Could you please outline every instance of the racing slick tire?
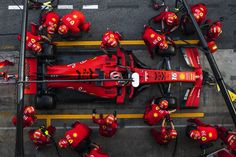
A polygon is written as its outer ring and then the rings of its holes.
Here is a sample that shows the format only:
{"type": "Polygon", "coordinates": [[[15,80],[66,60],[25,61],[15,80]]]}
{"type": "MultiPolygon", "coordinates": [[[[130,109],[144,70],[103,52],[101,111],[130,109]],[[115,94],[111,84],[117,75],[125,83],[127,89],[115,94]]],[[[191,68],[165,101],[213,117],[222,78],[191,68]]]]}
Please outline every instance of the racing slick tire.
{"type": "Polygon", "coordinates": [[[165,50],[160,50],[158,47],[154,48],[155,53],[160,56],[163,57],[168,57],[175,56],[177,54],[176,49],[173,45],[168,45],[168,48],[165,50]]]}
{"type": "Polygon", "coordinates": [[[43,52],[40,54],[38,54],[38,57],[46,59],[54,59],[55,58],[56,46],[52,44],[44,43],[43,46],[43,52]]]}
{"type": "Polygon", "coordinates": [[[56,106],[55,96],[51,94],[43,94],[41,95],[36,95],[35,98],[35,105],[36,109],[54,109],[56,106]]]}

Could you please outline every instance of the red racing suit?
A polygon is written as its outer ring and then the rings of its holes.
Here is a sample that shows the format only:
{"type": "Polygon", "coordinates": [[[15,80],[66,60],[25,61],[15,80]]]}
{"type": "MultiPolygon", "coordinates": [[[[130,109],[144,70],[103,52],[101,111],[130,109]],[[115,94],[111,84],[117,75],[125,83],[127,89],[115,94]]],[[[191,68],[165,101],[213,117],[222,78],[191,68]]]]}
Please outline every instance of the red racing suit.
{"type": "Polygon", "coordinates": [[[116,133],[118,126],[117,119],[115,118],[113,122],[111,124],[107,124],[106,121],[106,116],[104,119],[102,114],[101,116],[100,114],[100,118],[96,119],[96,118],[94,115],[92,118],[94,123],[98,124],[99,126],[99,134],[102,136],[107,137],[111,137],[116,133]]]}
{"type": "MultiPolygon", "coordinates": [[[[42,37],[38,35],[37,36],[32,34],[31,32],[27,32],[26,37],[26,49],[28,50],[32,50],[37,53],[40,53],[42,51],[42,47],[39,43],[40,40],[42,40],[42,37]]],[[[18,40],[21,40],[21,38],[22,37],[18,36],[18,40]]]]}
{"type": "Polygon", "coordinates": [[[116,47],[119,42],[120,38],[121,40],[121,36],[118,32],[114,32],[110,30],[106,32],[105,32],[102,37],[101,47],[109,48],[112,47],[116,47]]]}
{"type": "Polygon", "coordinates": [[[42,25],[40,26],[43,28],[47,28],[47,32],[50,34],[54,34],[54,33],[56,30],[57,29],[60,18],[58,14],[56,12],[52,11],[51,11],[49,12],[48,12],[44,14],[43,15],[41,21],[42,25]],[[48,29],[51,27],[51,30],[48,29]],[[53,28],[54,30],[54,31],[52,30],[53,28]]]}
{"type": "Polygon", "coordinates": [[[144,31],[142,35],[142,39],[143,39],[147,47],[151,57],[153,58],[153,52],[154,48],[158,47],[162,49],[163,47],[163,49],[167,49],[168,47],[166,40],[166,37],[163,35],[159,34],[155,31],[149,26],[145,26],[144,31]]]}
{"type": "Polygon", "coordinates": [[[162,126],[161,129],[161,130],[159,133],[156,129],[152,128],[151,131],[151,133],[154,138],[158,144],[162,145],[167,144],[171,141],[171,139],[169,135],[170,135],[171,129],[166,129],[166,128],[162,126]]]}
{"type": "Polygon", "coordinates": [[[83,13],[77,10],[73,10],[72,12],[63,16],[60,21],[67,26],[73,35],[75,35],[79,33],[81,29],[82,30],[88,32],[90,27],[90,23],[89,23],[85,21],[85,17],[83,13]]]}
{"type": "Polygon", "coordinates": [[[90,132],[91,132],[90,128],[86,125],[81,123],[76,123],[71,129],[65,132],[65,137],[69,143],[72,148],[76,148],[80,143],[82,141],[90,136],[90,132]]]}
{"type": "Polygon", "coordinates": [[[206,35],[207,42],[208,41],[213,41],[217,40],[220,35],[222,32],[222,25],[220,21],[216,21],[218,22],[213,22],[215,23],[211,24],[206,35]]]}
{"type": "Polygon", "coordinates": [[[193,14],[196,21],[199,25],[203,23],[202,22],[206,19],[207,12],[207,9],[205,5],[206,4],[200,3],[192,6],[191,5],[191,10],[193,14]]]}
{"type": "Polygon", "coordinates": [[[147,105],[146,108],[144,115],[144,117],[143,117],[146,123],[150,125],[154,125],[159,122],[166,116],[170,114],[169,111],[163,110],[158,106],[160,105],[154,104],[149,104],[151,105],[147,105]]]}
{"type": "Polygon", "coordinates": [[[210,142],[215,141],[218,139],[218,133],[215,127],[212,126],[204,123],[197,119],[192,119],[188,121],[191,122],[197,125],[196,127],[196,131],[197,129],[200,133],[200,137],[202,137],[197,141],[201,144],[206,144],[210,142]]]}
{"type": "Polygon", "coordinates": [[[218,132],[219,130],[220,136],[220,137],[223,141],[229,150],[236,150],[236,133],[234,132],[228,132],[230,131],[223,127],[217,127],[218,132]]]}
{"type": "MultiPolygon", "coordinates": [[[[159,22],[162,21],[167,27],[167,32],[165,31],[167,33],[169,33],[175,30],[175,26],[176,27],[176,29],[179,24],[179,20],[177,15],[173,12],[164,11],[162,12],[158,15],[153,18],[154,23],[155,22],[159,22]]],[[[163,27],[165,26],[161,26],[163,27]]],[[[161,28],[163,29],[165,28],[161,28]]]]}
{"type": "MultiPolygon", "coordinates": [[[[23,127],[28,127],[32,126],[37,119],[35,116],[29,116],[23,115],[23,127]]],[[[12,123],[16,126],[17,122],[17,116],[15,115],[12,119],[12,123]]]]}
{"type": "MultiPolygon", "coordinates": [[[[28,114],[27,110],[28,112],[27,108],[32,106],[24,106],[23,117],[23,127],[28,127],[32,126],[37,119],[34,114],[35,114],[35,110],[29,114],[28,114]]],[[[12,123],[16,126],[17,122],[17,116],[15,115],[12,119],[12,123]]]]}
{"type": "Polygon", "coordinates": [[[36,130],[30,130],[29,133],[29,137],[30,139],[34,144],[35,145],[38,147],[46,145],[52,143],[51,137],[54,136],[56,129],[55,127],[51,126],[48,127],[44,130],[40,128],[36,130]]]}
{"type": "Polygon", "coordinates": [[[90,154],[86,154],[85,157],[109,157],[109,154],[102,152],[101,147],[97,146],[97,147],[90,149],[92,150],[88,153],[90,154]]]}

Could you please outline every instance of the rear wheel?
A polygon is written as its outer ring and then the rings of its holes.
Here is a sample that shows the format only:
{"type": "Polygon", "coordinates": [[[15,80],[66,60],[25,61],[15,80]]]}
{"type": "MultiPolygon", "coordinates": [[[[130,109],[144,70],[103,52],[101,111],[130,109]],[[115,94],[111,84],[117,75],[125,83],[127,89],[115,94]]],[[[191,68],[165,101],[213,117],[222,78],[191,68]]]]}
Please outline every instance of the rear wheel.
{"type": "Polygon", "coordinates": [[[154,50],[157,55],[164,57],[169,57],[174,56],[178,53],[176,53],[176,48],[172,45],[168,45],[168,48],[164,50],[160,50],[159,47],[155,47],[154,50]]]}
{"type": "Polygon", "coordinates": [[[36,109],[54,109],[56,106],[55,96],[51,94],[43,94],[41,95],[36,95],[35,98],[35,105],[36,109]]]}
{"type": "Polygon", "coordinates": [[[45,43],[43,45],[43,49],[42,53],[38,54],[38,57],[45,59],[54,59],[55,58],[56,46],[51,44],[45,43]]]}

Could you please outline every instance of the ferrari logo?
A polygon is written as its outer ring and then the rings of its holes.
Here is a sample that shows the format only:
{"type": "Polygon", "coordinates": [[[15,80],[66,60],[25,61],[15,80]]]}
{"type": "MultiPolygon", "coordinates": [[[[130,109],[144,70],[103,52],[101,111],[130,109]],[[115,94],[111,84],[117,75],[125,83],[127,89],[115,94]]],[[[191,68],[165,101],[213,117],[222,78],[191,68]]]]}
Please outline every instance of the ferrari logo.
{"type": "Polygon", "coordinates": [[[31,39],[31,42],[34,43],[37,41],[35,39],[31,39]]]}
{"type": "Polygon", "coordinates": [[[67,141],[71,144],[73,143],[73,140],[71,139],[67,141]]]}
{"type": "Polygon", "coordinates": [[[201,139],[202,141],[206,141],[208,139],[206,137],[202,137],[201,139]]]}
{"type": "Polygon", "coordinates": [[[73,15],[73,18],[77,18],[78,16],[77,15],[73,15]]]}
{"type": "Polygon", "coordinates": [[[69,22],[71,23],[69,24],[74,25],[75,21],[74,22],[73,20],[69,22]]]}
{"type": "Polygon", "coordinates": [[[155,37],[155,34],[151,34],[150,37],[153,38],[155,37]]]}
{"type": "Polygon", "coordinates": [[[184,80],[185,78],[185,74],[183,73],[182,72],[179,76],[181,80],[184,80]]]}
{"type": "Polygon", "coordinates": [[[55,22],[57,20],[55,18],[51,18],[53,19],[51,20],[55,22]]]}

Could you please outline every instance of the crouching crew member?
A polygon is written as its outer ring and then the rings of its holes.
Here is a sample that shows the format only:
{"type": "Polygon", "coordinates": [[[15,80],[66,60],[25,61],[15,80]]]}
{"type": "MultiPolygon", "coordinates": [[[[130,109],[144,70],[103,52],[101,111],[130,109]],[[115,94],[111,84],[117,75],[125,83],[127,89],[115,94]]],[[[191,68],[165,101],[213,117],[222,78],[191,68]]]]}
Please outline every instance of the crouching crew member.
{"type": "MultiPolygon", "coordinates": [[[[24,107],[23,116],[23,127],[29,127],[33,125],[37,119],[35,115],[36,114],[35,110],[33,106],[26,106],[24,107]]],[[[17,116],[15,115],[12,119],[12,123],[16,126],[17,122],[17,116]]]]}
{"type": "Polygon", "coordinates": [[[85,154],[84,157],[109,157],[109,154],[103,152],[101,146],[100,146],[96,144],[92,143],[90,147],[91,147],[90,150],[90,152],[85,154]]]}
{"type": "Polygon", "coordinates": [[[168,34],[172,32],[178,28],[179,23],[179,19],[177,15],[173,12],[166,11],[168,10],[166,8],[166,10],[162,12],[158,15],[152,18],[154,22],[161,22],[162,26],[162,32],[166,34],[168,34]]]}
{"type": "Polygon", "coordinates": [[[53,142],[53,137],[55,133],[56,129],[54,126],[50,126],[46,128],[45,126],[41,126],[39,129],[35,130],[33,130],[33,129],[29,131],[29,137],[32,142],[33,142],[36,147],[36,149],[38,149],[49,144],[52,144],[53,142]]]}
{"type": "Polygon", "coordinates": [[[212,126],[204,123],[202,122],[198,119],[188,119],[188,122],[193,123],[186,127],[186,132],[187,136],[194,140],[198,141],[201,145],[202,148],[208,147],[208,144],[210,147],[211,142],[216,141],[218,138],[218,133],[215,127],[212,126]]]}
{"type": "Polygon", "coordinates": [[[56,30],[57,32],[58,24],[60,19],[59,15],[55,12],[54,11],[50,11],[48,12],[47,12],[43,14],[41,20],[40,19],[41,26],[40,24],[39,29],[40,31],[44,30],[42,31],[47,32],[48,36],[55,34],[56,30]]]}
{"type": "Polygon", "coordinates": [[[170,118],[168,114],[167,118],[164,118],[164,119],[161,126],[161,130],[160,132],[153,128],[151,129],[151,133],[153,137],[156,141],[158,144],[162,145],[167,144],[173,140],[176,139],[177,135],[177,131],[175,129],[173,122],[170,118]],[[169,121],[171,128],[166,129],[166,121],[169,121]]]}
{"type": "Polygon", "coordinates": [[[102,136],[107,137],[111,137],[116,133],[118,126],[116,115],[116,111],[115,110],[113,114],[108,114],[104,119],[103,114],[102,115],[101,113],[99,118],[96,118],[96,111],[94,108],[92,116],[93,122],[99,125],[99,134],[102,136]]]}
{"type": "Polygon", "coordinates": [[[154,52],[158,51],[159,50],[165,50],[169,47],[168,46],[165,35],[158,34],[154,29],[149,26],[144,26],[144,31],[142,35],[142,39],[144,40],[146,46],[147,46],[149,54],[150,54],[151,58],[155,57],[154,56],[154,52]]]}
{"type": "MultiPolygon", "coordinates": [[[[207,13],[208,12],[205,4],[201,3],[191,6],[191,10],[195,19],[198,24],[199,25],[200,25],[205,21],[207,13]]],[[[182,29],[185,34],[193,34],[195,31],[193,24],[190,19],[188,15],[185,15],[181,24],[182,29]]]]}
{"type": "Polygon", "coordinates": [[[121,39],[122,38],[119,32],[115,31],[117,32],[111,31],[113,30],[109,30],[105,32],[102,37],[101,48],[113,48],[119,46],[119,42],[121,39]]]}
{"type": "Polygon", "coordinates": [[[76,151],[81,154],[88,151],[88,150],[90,146],[90,139],[91,129],[86,125],[78,121],[73,124],[72,123],[72,128],[65,132],[65,137],[61,139],[60,140],[58,143],[59,147],[62,148],[68,148],[66,147],[70,146],[76,151]]]}
{"type": "Polygon", "coordinates": [[[90,23],[88,22],[86,22],[85,17],[83,13],[77,10],[73,10],[72,12],[63,16],[60,21],[61,21],[61,23],[58,29],[58,33],[64,36],[77,36],[80,31],[84,31],[88,32],[90,28],[90,23]]]}
{"type": "Polygon", "coordinates": [[[176,110],[169,111],[167,110],[168,106],[168,101],[166,100],[162,100],[158,103],[160,104],[155,104],[155,99],[153,99],[150,103],[150,100],[146,106],[146,109],[144,114],[144,118],[143,116],[145,122],[149,125],[154,125],[161,121],[164,117],[176,111],[176,110]]]}

